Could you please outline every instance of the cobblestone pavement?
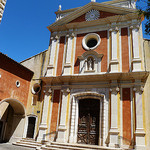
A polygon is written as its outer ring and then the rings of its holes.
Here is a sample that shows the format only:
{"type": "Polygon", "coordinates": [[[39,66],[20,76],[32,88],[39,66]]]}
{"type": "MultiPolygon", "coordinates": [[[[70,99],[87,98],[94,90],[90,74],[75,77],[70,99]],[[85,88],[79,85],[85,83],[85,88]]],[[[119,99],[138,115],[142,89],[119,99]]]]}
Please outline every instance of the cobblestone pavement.
{"type": "Polygon", "coordinates": [[[33,148],[27,148],[25,147],[12,145],[11,143],[0,143],[0,150],[36,150],[33,148]]]}

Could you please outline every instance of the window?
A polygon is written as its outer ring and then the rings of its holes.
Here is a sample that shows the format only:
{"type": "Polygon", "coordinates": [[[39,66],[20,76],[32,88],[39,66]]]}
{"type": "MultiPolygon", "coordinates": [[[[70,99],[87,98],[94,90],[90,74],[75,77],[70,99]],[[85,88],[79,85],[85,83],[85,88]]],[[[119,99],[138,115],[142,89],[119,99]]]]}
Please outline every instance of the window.
{"type": "Polygon", "coordinates": [[[96,49],[98,45],[99,45],[101,40],[99,35],[95,33],[91,33],[89,34],[88,34],[84,37],[82,41],[82,45],[85,50],[92,50],[96,49]]]}

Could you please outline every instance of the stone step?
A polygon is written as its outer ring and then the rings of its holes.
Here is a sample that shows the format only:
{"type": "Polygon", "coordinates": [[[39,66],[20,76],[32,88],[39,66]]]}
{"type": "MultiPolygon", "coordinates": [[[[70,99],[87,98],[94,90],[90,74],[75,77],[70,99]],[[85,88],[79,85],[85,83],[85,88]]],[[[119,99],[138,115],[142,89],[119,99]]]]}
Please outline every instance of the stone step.
{"type": "Polygon", "coordinates": [[[124,150],[121,148],[113,148],[100,146],[94,145],[79,144],[65,143],[51,142],[51,144],[47,144],[46,146],[42,146],[41,149],[44,150],[58,149],[58,150],[62,149],[75,150],[124,150]]]}
{"type": "Polygon", "coordinates": [[[91,150],[91,149],[94,150],[94,149],[97,150],[124,150],[121,148],[113,148],[101,146],[95,145],[80,144],[65,143],[51,142],[51,145],[46,145],[49,146],[55,145],[59,146],[57,145],[62,146],[76,148],[88,149],[91,150]]]}
{"type": "Polygon", "coordinates": [[[36,142],[38,141],[33,140],[21,139],[20,142],[25,142],[36,143],[41,144],[41,142],[36,142]]]}
{"type": "Polygon", "coordinates": [[[15,143],[22,144],[33,145],[37,146],[41,146],[42,144],[37,142],[33,142],[25,141],[19,141],[15,143]]]}
{"type": "Polygon", "coordinates": [[[21,143],[14,142],[13,144],[12,142],[13,145],[26,147],[30,148],[34,148],[38,147],[34,145],[30,145],[21,143]]]}
{"type": "MultiPolygon", "coordinates": [[[[44,147],[48,150],[51,150],[52,148],[56,149],[60,149],[67,150],[65,149],[70,150],[92,150],[87,148],[85,149],[86,148],[75,147],[69,146],[63,145],[65,146],[61,145],[46,145],[46,147],[44,147]]],[[[95,150],[97,149],[92,149],[95,150]]],[[[42,150],[43,150],[43,149],[42,148],[42,150]]]]}
{"type": "Polygon", "coordinates": [[[12,143],[14,145],[26,147],[34,148],[41,147],[42,144],[38,142],[37,143],[34,139],[30,139],[24,138],[19,141],[12,143]]]}

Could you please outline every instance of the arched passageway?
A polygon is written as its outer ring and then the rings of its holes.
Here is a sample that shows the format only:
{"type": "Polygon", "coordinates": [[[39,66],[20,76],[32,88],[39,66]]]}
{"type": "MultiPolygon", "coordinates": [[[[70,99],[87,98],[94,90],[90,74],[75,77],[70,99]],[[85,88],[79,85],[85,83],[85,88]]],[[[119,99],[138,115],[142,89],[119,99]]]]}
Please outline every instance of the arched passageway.
{"type": "Polygon", "coordinates": [[[6,99],[0,102],[0,142],[3,143],[1,142],[15,141],[15,137],[16,138],[22,137],[23,131],[22,132],[24,122],[25,110],[25,108],[23,104],[19,101],[15,99],[6,99]]]}

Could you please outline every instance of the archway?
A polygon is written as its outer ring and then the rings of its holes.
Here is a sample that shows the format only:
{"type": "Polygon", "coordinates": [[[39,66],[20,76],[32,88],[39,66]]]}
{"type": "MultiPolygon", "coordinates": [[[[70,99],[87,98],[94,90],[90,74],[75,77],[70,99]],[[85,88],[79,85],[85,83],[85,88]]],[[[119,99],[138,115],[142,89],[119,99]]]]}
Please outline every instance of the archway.
{"type": "Polygon", "coordinates": [[[17,138],[21,138],[23,133],[21,128],[23,128],[25,112],[25,108],[23,104],[19,101],[15,99],[5,99],[0,102],[0,142],[8,142],[8,141],[12,142],[17,140],[17,138]]]}

